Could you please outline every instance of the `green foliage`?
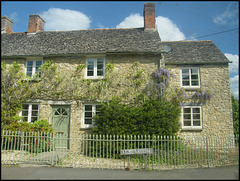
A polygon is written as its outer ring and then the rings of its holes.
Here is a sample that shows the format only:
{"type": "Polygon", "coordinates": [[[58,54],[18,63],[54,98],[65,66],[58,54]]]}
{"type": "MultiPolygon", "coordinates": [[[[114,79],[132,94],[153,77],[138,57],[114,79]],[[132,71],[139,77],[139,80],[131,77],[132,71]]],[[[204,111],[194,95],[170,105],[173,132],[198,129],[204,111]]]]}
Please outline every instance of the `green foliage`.
{"type": "Polygon", "coordinates": [[[21,72],[21,68],[19,64],[16,62],[9,66],[6,66],[6,62],[2,62],[1,67],[1,126],[7,125],[17,121],[20,117],[16,116],[18,112],[21,108],[21,104],[27,99],[32,92],[32,85],[29,84],[29,81],[23,81],[25,77],[25,75],[21,72]]]}
{"type": "Polygon", "coordinates": [[[233,117],[233,122],[234,130],[234,134],[239,134],[239,104],[238,100],[235,99],[233,95],[232,97],[232,101],[233,117]]]}
{"type": "Polygon", "coordinates": [[[4,130],[16,136],[8,138],[4,137],[2,141],[3,141],[2,149],[6,149],[11,148],[17,150],[23,149],[32,153],[39,153],[49,151],[53,149],[53,145],[51,147],[50,140],[51,135],[52,137],[53,129],[47,120],[45,120],[41,119],[36,121],[34,123],[20,122],[15,122],[11,124],[4,127],[4,130]],[[25,144],[24,148],[22,147],[21,149],[21,144],[25,144]],[[11,146],[8,146],[14,143],[18,143],[20,144],[15,144],[11,146]],[[23,138],[20,136],[24,136],[23,138]],[[15,146],[15,148],[12,147],[15,146]]]}
{"type": "Polygon", "coordinates": [[[180,127],[179,119],[180,113],[180,109],[178,105],[174,105],[167,101],[163,101],[162,99],[156,100],[150,100],[146,101],[140,106],[136,106],[134,105],[121,103],[121,99],[113,99],[112,101],[103,103],[101,109],[100,108],[101,113],[94,118],[95,120],[96,128],[93,128],[93,133],[99,134],[103,134],[116,135],[114,134],[123,135],[123,134],[130,135],[150,135],[154,134],[161,135],[172,135],[179,131],[180,127]]]}
{"type": "Polygon", "coordinates": [[[106,71],[111,72],[114,70],[114,64],[110,63],[109,62],[106,66],[106,71]]]}
{"type": "Polygon", "coordinates": [[[35,121],[34,123],[20,122],[14,122],[9,125],[7,125],[3,128],[6,130],[12,131],[16,131],[33,132],[53,132],[53,127],[52,129],[51,124],[49,124],[47,120],[40,119],[40,120],[35,121]]]}

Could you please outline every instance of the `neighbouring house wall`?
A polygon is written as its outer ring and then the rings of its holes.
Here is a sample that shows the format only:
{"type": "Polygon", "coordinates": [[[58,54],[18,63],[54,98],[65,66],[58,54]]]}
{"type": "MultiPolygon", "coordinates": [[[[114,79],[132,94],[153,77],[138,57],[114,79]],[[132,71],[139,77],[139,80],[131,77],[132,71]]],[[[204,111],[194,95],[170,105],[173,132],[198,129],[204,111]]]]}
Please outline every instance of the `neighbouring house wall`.
{"type": "MultiPolygon", "coordinates": [[[[233,125],[232,108],[232,104],[230,88],[230,82],[228,64],[215,64],[213,65],[205,65],[193,66],[200,68],[200,81],[202,91],[207,90],[211,91],[213,95],[212,99],[204,103],[202,107],[202,111],[203,127],[201,131],[185,131],[181,130],[178,134],[189,135],[210,135],[229,134],[233,135],[233,125]]],[[[175,74],[175,78],[170,82],[170,88],[173,89],[177,87],[181,88],[181,80],[180,73],[183,66],[169,65],[165,65],[171,72],[175,74]]],[[[197,91],[195,90],[185,90],[189,98],[197,91]]],[[[190,103],[194,101],[190,99],[185,102],[190,103]]],[[[185,67],[191,67],[190,65],[185,67]]]]}

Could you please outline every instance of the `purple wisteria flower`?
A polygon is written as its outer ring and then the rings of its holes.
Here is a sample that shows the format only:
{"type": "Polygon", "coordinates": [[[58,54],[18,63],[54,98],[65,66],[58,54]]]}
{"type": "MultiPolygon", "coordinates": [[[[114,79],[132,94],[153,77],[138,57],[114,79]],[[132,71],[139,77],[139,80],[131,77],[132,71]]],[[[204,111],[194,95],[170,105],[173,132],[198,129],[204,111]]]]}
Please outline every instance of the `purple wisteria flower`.
{"type": "Polygon", "coordinates": [[[13,87],[18,87],[16,83],[15,84],[14,82],[13,87]]]}
{"type": "Polygon", "coordinates": [[[195,92],[195,94],[193,96],[194,99],[207,100],[209,100],[213,98],[213,94],[206,91],[202,91],[204,92],[195,92]]]}

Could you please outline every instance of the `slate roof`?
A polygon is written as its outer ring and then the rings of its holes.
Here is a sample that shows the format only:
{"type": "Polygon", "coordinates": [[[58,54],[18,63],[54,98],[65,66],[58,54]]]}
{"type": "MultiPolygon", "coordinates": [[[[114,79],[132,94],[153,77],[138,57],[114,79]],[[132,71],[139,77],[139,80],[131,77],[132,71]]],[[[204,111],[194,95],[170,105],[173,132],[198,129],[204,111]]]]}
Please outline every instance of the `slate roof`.
{"type": "Polygon", "coordinates": [[[202,64],[223,63],[230,63],[230,62],[226,57],[217,47],[211,40],[206,40],[204,41],[174,41],[168,42],[163,41],[162,44],[168,46],[173,49],[172,50],[169,54],[165,54],[164,59],[165,57],[165,63],[168,64],[202,64]]]}
{"type": "Polygon", "coordinates": [[[20,33],[6,34],[2,34],[1,49],[1,57],[22,56],[36,56],[59,55],[84,54],[101,53],[155,53],[159,54],[164,51],[162,46],[160,42],[158,31],[146,31],[142,28],[131,28],[127,29],[97,29],[89,30],[67,31],[49,31],[39,32],[35,34],[27,34],[26,32],[20,33]]]}
{"type": "Polygon", "coordinates": [[[163,47],[165,44],[173,49],[169,54],[165,54],[165,64],[195,64],[218,63],[228,63],[230,62],[212,41],[165,41],[161,42],[158,31],[146,31],[142,28],[130,28],[128,29],[97,29],[89,30],[67,31],[49,31],[39,32],[35,34],[28,34],[25,32],[9,34],[5,33],[1,34],[1,56],[6,57],[47,56],[84,54],[111,53],[144,53],[159,54],[165,51],[163,47]]]}

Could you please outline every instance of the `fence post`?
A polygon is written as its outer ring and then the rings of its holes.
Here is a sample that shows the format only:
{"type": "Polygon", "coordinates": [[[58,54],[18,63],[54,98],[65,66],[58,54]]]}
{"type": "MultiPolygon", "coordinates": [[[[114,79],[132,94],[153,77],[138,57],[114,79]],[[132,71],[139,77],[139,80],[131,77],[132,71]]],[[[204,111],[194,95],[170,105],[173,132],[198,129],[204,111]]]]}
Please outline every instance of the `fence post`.
{"type": "Polygon", "coordinates": [[[51,137],[50,135],[50,140],[51,138],[50,142],[52,143],[52,150],[54,154],[52,154],[51,153],[52,166],[54,165],[54,155],[55,155],[54,150],[55,152],[54,145],[54,134],[53,132],[51,137]]]}
{"type": "Polygon", "coordinates": [[[206,142],[207,156],[207,163],[209,169],[209,155],[208,142],[208,136],[206,136],[206,142]]]}

